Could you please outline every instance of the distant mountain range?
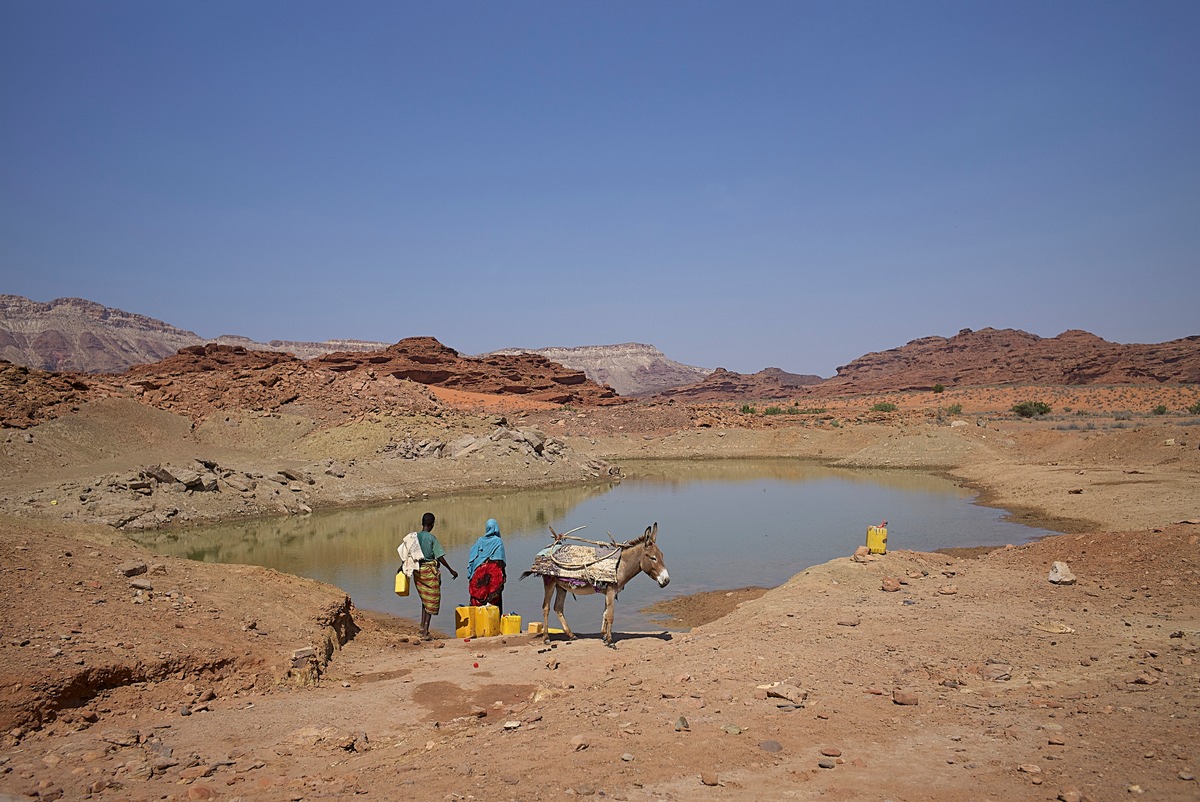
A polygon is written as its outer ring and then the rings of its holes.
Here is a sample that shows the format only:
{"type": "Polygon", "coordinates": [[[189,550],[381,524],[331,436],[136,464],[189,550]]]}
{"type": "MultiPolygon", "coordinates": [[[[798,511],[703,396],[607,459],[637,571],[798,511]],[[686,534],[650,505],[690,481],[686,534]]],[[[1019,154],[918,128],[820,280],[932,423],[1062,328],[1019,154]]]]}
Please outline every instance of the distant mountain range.
{"type": "MultiPolygon", "coordinates": [[[[305,360],[340,352],[359,353],[386,351],[392,343],[345,339],[311,342],[275,340],[263,343],[233,334],[208,339],[156,319],[112,308],[85,299],[67,298],[41,303],[16,295],[0,295],[0,358],[22,366],[57,372],[96,373],[120,373],[135,365],[151,364],[175,355],[180,349],[211,343],[262,351],[286,352],[305,360]]],[[[635,343],[570,348],[502,349],[490,354],[510,356],[525,353],[539,355],[573,370],[582,371],[591,381],[614,388],[621,396],[649,395],[671,387],[698,382],[711,373],[710,369],[688,366],[669,359],[653,346],[635,343]]]]}
{"type": "Polygon", "coordinates": [[[67,297],[42,304],[17,295],[0,295],[0,358],[19,365],[57,372],[119,373],[134,365],[154,363],[175,354],[182,348],[212,342],[255,350],[287,352],[304,359],[336,352],[365,352],[385,349],[391,344],[354,340],[333,340],[320,343],[273,340],[266,344],[235,335],[207,338],[156,319],[105,306],[85,299],[67,297]]]}
{"type": "MultiPolygon", "coordinates": [[[[691,366],[670,360],[654,346],[637,343],[531,349],[501,349],[474,359],[507,359],[520,354],[532,354],[584,374],[590,382],[611,387],[623,396],[654,396],[696,401],[783,399],[801,396],[929,389],[939,384],[947,387],[1010,384],[1121,384],[1200,383],[1200,335],[1158,344],[1122,344],[1109,342],[1085,331],[1072,330],[1048,339],[1019,330],[986,328],[978,331],[964,329],[952,337],[929,336],[886,351],[869,353],[841,367],[833,378],[788,373],[773,367],[751,375],[691,366]]],[[[66,373],[120,373],[133,366],[159,362],[186,348],[212,343],[260,351],[287,352],[304,361],[336,353],[371,354],[380,361],[393,361],[392,344],[357,340],[332,340],[319,343],[274,340],[265,344],[230,334],[210,340],[155,319],[75,298],[39,303],[16,295],[0,295],[0,359],[27,367],[66,373]]],[[[437,383],[454,386],[457,378],[442,376],[437,383]]]]}

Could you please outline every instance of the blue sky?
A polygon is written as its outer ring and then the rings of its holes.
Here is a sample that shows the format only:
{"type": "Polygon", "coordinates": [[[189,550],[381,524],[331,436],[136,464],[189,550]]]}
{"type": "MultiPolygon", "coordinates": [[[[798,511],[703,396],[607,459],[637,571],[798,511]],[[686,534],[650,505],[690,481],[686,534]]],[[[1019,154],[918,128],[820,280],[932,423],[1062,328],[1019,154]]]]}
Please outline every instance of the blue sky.
{"type": "Polygon", "coordinates": [[[1157,342],[1200,333],[1200,3],[1192,2],[511,2],[72,2],[0,0],[0,291],[43,301],[76,295],[208,335],[241,334],[260,340],[354,338],[388,341],[428,334],[467,354],[502,348],[646,342],[684,363],[751,373],[768,366],[825,376],[861,354],[964,328],[1013,327],[1048,337],[1078,327],[1117,342],[1157,342]]]}

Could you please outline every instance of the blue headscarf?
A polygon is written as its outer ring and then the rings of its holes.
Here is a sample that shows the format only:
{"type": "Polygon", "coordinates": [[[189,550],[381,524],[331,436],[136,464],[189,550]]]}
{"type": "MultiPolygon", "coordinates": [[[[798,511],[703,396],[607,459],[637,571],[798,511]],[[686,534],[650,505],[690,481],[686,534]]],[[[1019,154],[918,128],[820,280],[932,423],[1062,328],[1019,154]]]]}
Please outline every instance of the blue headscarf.
{"type": "Polygon", "coordinates": [[[476,569],[485,562],[489,560],[500,561],[506,561],[505,552],[498,522],[494,519],[487,519],[485,533],[473,546],[470,553],[467,572],[468,579],[474,575],[476,569]]]}

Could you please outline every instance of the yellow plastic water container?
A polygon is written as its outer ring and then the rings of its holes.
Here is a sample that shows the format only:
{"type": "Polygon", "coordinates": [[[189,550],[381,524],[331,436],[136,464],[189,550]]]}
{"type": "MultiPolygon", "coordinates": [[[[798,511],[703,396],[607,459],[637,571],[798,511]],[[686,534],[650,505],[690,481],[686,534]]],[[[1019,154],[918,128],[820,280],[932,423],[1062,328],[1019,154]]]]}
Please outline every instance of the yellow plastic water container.
{"type": "Polygon", "coordinates": [[[886,553],[887,539],[887,528],[883,526],[871,526],[867,528],[866,543],[869,553],[876,554],[882,554],[886,553]]]}
{"type": "Polygon", "coordinates": [[[500,627],[500,631],[502,635],[516,635],[521,633],[522,620],[520,615],[516,614],[509,614],[501,616],[500,627]]]}
{"type": "Polygon", "coordinates": [[[493,604],[474,608],[475,637],[492,637],[500,634],[500,609],[493,604]]]}
{"type": "Polygon", "coordinates": [[[531,621],[528,625],[528,630],[527,630],[529,634],[543,634],[543,622],[539,622],[531,621]]]}
{"type": "Polygon", "coordinates": [[[470,638],[475,637],[475,612],[477,608],[469,606],[464,606],[455,608],[455,638],[470,638]]]}

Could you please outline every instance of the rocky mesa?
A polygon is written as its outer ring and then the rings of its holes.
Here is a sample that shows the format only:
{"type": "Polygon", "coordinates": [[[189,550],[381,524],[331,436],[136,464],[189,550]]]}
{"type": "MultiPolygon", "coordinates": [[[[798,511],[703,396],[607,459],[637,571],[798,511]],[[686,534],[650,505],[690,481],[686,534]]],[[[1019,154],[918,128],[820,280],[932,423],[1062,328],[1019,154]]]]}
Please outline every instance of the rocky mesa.
{"type": "Polygon", "coordinates": [[[837,369],[837,375],[821,383],[816,389],[823,394],[929,389],[937,384],[950,387],[1020,384],[1068,385],[1186,383],[1200,382],[1200,335],[1157,344],[1114,344],[1086,331],[1071,330],[1047,339],[1020,330],[986,328],[976,331],[964,329],[952,337],[931,336],[914,340],[899,348],[867,354],[837,369]]]}
{"type": "Polygon", "coordinates": [[[712,370],[688,365],[672,360],[654,346],[640,343],[625,343],[613,345],[597,345],[574,347],[551,347],[535,349],[502,349],[490,353],[498,355],[534,353],[570,368],[583,371],[593,381],[610,386],[623,396],[650,396],[669,388],[695,384],[711,374],[712,370]]]}

